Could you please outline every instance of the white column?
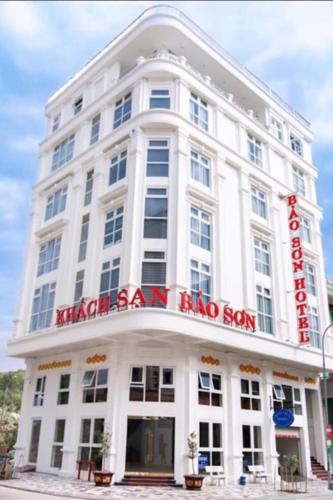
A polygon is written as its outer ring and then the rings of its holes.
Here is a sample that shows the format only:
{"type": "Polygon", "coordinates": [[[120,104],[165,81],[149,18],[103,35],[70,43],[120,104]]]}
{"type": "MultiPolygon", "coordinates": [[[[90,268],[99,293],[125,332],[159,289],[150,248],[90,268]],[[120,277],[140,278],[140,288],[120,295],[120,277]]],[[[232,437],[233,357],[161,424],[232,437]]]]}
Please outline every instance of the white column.
{"type": "Polygon", "coordinates": [[[273,413],[272,404],[272,388],[274,384],[272,373],[272,363],[267,361],[262,363],[263,375],[262,400],[264,421],[262,437],[263,438],[264,460],[265,468],[268,475],[270,475],[272,480],[274,479],[274,474],[277,478],[278,470],[278,459],[279,455],[277,452],[276,448],[275,425],[272,418],[273,413]]]}
{"type": "Polygon", "coordinates": [[[35,366],[35,361],[30,359],[25,359],[26,368],[24,376],[24,383],[22,395],[20,414],[20,418],[16,443],[15,446],[15,466],[20,467],[24,465],[28,462],[29,447],[30,443],[29,441],[31,433],[32,418],[30,418],[31,410],[33,402],[33,378],[35,366]]]}
{"type": "Polygon", "coordinates": [[[242,473],[242,431],[240,415],[240,378],[238,358],[232,354],[227,354],[227,392],[225,400],[228,404],[226,410],[228,421],[233,432],[224,432],[224,436],[226,436],[229,453],[227,458],[228,461],[225,465],[228,472],[228,476],[230,484],[236,484],[238,479],[242,473]]]}

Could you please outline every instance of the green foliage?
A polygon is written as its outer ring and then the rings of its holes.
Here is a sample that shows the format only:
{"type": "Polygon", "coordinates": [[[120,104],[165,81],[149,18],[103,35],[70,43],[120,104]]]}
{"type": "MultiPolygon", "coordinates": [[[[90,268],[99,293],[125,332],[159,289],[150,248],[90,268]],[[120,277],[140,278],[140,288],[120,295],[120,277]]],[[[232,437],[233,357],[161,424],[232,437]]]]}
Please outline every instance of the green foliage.
{"type": "Polygon", "coordinates": [[[99,449],[99,453],[102,458],[102,470],[104,470],[105,466],[105,462],[106,458],[110,455],[111,444],[112,438],[112,434],[106,429],[104,433],[101,434],[99,442],[100,442],[101,446],[99,449]]]}
{"type": "Polygon", "coordinates": [[[24,370],[19,370],[15,372],[1,372],[0,375],[0,446],[7,446],[12,449],[16,441],[19,416],[24,379],[24,370]]]}
{"type": "Polygon", "coordinates": [[[282,466],[288,473],[293,474],[296,470],[298,466],[298,459],[296,455],[284,455],[280,458],[280,462],[282,466]]]}
{"type": "Polygon", "coordinates": [[[188,449],[188,456],[192,461],[192,470],[194,475],[195,473],[194,461],[198,454],[198,448],[199,448],[198,444],[198,440],[197,436],[195,432],[192,432],[187,439],[188,449]]]}

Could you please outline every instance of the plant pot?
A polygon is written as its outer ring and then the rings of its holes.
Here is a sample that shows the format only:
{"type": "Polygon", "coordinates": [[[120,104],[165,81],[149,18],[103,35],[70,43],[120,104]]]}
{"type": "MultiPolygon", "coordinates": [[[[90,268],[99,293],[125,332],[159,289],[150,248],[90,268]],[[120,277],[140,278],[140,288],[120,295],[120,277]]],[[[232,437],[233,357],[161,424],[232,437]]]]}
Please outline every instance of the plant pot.
{"type": "Polygon", "coordinates": [[[112,472],[106,472],[104,471],[100,472],[94,471],[94,474],[95,486],[99,486],[108,487],[111,485],[112,479],[114,473],[112,472]]]}
{"type": "Polygon", "coordinates": [[[191,474],[187,475],[184,475],[186,488],[190,490],[199,490],[202,488],[203,482],[206,476],[205,475],[195,474],[191,474]]]}

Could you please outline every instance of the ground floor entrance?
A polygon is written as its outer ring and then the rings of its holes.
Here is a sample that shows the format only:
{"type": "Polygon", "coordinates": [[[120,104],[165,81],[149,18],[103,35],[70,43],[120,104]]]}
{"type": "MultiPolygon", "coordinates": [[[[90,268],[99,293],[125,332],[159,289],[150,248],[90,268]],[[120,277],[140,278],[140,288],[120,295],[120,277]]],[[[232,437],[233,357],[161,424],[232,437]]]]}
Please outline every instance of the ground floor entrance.
{"type": "Polygon", "coordinates": [[[303,471],[302,457],[300,447],[301,446],[300,439],[300,432],[298,428],[292,428],[287,429],[276,429],[276,446],[277,452],[280,456],[279,463],[279,473],[281,473],[281,466],[283,462],[283,457],[288,457],[295,456],[297,459],[297,463],[296,472],[300,475],[303,471]]]}
{"type": "Polygon", "coordinates": [[[126,457],[126,474],[130,473],[151,474],[168,474],[173,475],[174,471],[174,447],[175,419],[162,417],[128,417],[127,432],[126,457]]]}

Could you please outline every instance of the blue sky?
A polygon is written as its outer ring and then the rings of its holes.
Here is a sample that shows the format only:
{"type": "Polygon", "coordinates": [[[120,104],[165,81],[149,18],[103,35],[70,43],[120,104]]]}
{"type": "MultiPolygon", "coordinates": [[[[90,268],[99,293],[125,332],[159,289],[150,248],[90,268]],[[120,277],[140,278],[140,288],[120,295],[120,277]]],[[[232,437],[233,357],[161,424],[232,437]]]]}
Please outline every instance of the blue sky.
{"type": "MultiPolygon", "coordinates": [[[[22,361],[5,358],[5,347],[12,330],[12,321],[15,319],[30,218],[31,190],[38,170],[38,144],[45,136],[46,127],[44,108],[48,97],[145,9],[154,4],[167,2],[86,2],[1,2],[0,19],[0,141],[1,149],[0,170],[0,372],[23,366],[22,361]]],[[[333,246],[333,64],[333,2],[168,2],[179,8],[215,39],[240,62],[265,81],[298,111],[311,121],[315,133],[314,162],[321,172],[317,187],[319,204],[324,208],[324,220],[322,226],[326,271],[333,277],[333,246]]]]}

